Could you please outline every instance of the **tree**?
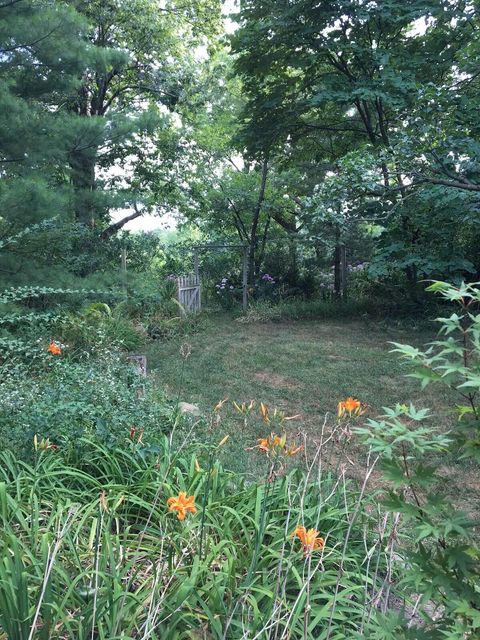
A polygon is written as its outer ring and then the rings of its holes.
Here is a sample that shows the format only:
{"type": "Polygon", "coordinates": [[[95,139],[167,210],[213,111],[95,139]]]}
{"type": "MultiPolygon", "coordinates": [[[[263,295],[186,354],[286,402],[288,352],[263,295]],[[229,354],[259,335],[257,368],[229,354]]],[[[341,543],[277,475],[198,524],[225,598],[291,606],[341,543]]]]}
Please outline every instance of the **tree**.
{"type": "MultiPolygon", "coordinates": [[[[239,15],[240,27],[233,37],[233,50],[236,57],[236,69],[244,84],[248,98],[243,114],[242,129],[253,153],[275,140],[283,140],[295,145],[307,139],[319,141],[322,151],[319,160],[335,167],[344,154],[355,150],[375,157],[380,172],[378,185],[365,197],[377,196],[394,226],[401,228],[406,245],[412,250],[419,244],[419,226],[410,206],[410,192],[426,182],[473,192],[476,188],[471,179],[461,178],[463,159],[471,169],[473,144],[464,156],[467,144],[454,144],[441,132],[442,144],[425,154],[429,139],[428,130],[438,126],[432,114],[446,106],[445,131],[456,121],[468,119],[470,131],[474,131],[473,109],[466,106],[452,88],[464,82],[468,85],[476,79],[466,60],[473,50],[476,31],[473,8],[462,2],[397,1],[374,3],[329,1],[315,4],[304,1],[286,4],[265,0],[246,0],[239,15]],[[460,68],[467,75],[459,77],[460,68]]],[[[415,262],[407,261],[405,271],[411,286],[415,288],[419,273],[415,262]]]]}
{"type": "Polygon", "coordinates": [[[53,263],[82,276],[100,267],[108,250],[98,241],[110,239],[127,221],[154,207],[154,194],[148,184],[148,165],[150,161],[159,166],[167,156],[167,166],[177,152],[177,137],[172,113],[188,100],[189,86],[197,82],[197,47],[205,44],[218,28],[219,0],[198,0],[192,4],[174,0],[160,5],[152,0],[128,0],[124,2],[82,2],[52,3],[46,0],[17,0],[0,4],[0,202],[2,214],[0,234],[9,235],[48,218],[57,219],[48,228],[48,248],[46,244],[46,230],[30,242],[14,243],[5,257],[8,274],[25,272],[23,261],[33,256],[36,274],[40,259],[51,270],[53,263]],[[111,225],[110,210],[132,206],[134,213],[111,225]]]}
{"type": "MultiPolygon", "coordinates": [[[[152,0],[127,0],[121,3],[110,0],[71,2],[86,18],[90,25],[88,39],[95,48],[108,53],[93,66],[83,71],[80,86],[76,96],[66,102],[66,108],[94,124],[96,131],[91,137],[81,136],[70,157],[71,176],[76,196],[76,218],[85,224],[108,224],[108,206],[103,203],[97,186],[114,187],[109,177],[112,166],[129,161],[131,171],[124,177],[123,202],[117,197],[116,206],[131,205],[143,197],[139,194],[142,155],[147,152],[156,129],[171,129],[171,122],[165,115],[175,110],[188,91],[188,85],[195,81],[195,51],[216,33],[219,27],[220,5],[219,0],[197,0],[187,3],[181,0],[171,0],[160,5],[152,0]],[[99,169],[106,179],[99,179],[99,169]]],[[[142,207],[135,207],[133,213],[126,217],[123,223],[142,214],[142,207]]],[[[122,226],[118,222],[102,235],[106,237],[122,226]]]]}
{"type": "Polygon", "coordinates": [[[38,276],[40,263],[47,267],[67,252],[62,224],[68,220],[69,202],[71,194],[65,180],[65,169],[68,165],[68,156],[76,128],[75,118],[56,109],[59,96],[76,90],[82,69],[93,62],[94,56],[84,37],[86,23],[74,9],[58,3],[28,0],[2,2],[0,11],[0,237],[12,236],[25,228],[42,223],[44,232],[36,235],[23,235],[21,242],[11,244],[2,252],[0,273],[10,279],[16,274],[23,279],[30,277],[34,269],[38,276]],[[54,220],[48,227],[49,247],[45,246],[47,229],[43,221],[54,220]]]}
{"type": "MultiPolygon", "coordinates": [[[[265,150],[255,157],[247,152],[242,139],[238,136],[240,111],[243,105],[242,88],[238,80],[231,76],[231,61],[220,51],[205,68],[190,110],[184,118],[178,145],[182,150],[172,168],[168,183],[172,188],[171,200],[180,214],[197,225],[212,239],[240,243],[249,247],[249,282],[254,284],[260,273],[268,239],[276,226],[285,234],[296,235],[302,227],[299,196],[306,193],[305,185],[306,161],[302,172],[294,169],[286,159],[291,152],[286,145],[281,149],[265,150]]],[[[152,167],[152,178],[157,171],[157,183],[162,191],[167,186],[159,168],[152,167]]],[[[295,261],[292,250],[292,266],[295,261]]]]}

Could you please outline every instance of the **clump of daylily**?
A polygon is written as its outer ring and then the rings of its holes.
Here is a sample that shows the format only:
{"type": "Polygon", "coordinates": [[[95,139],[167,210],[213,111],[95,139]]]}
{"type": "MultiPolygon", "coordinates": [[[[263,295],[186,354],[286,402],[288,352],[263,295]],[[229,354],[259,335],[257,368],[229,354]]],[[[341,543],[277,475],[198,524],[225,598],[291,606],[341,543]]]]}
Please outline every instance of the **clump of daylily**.
{"type": "Polygon", "coordinates": [[[319,532],[317,529],[312,528],[307,530],[305,526],[297,526],[290,536],[293,538],[298,538],[301,543],[305,557],[309,556],[314,551],[324,549],[325,542],[323,538],[318,536],[319,532]]]}
{"type": "Polygon", "coordinates": [[[339,418],[350,417],[357,417],[364,414],[367,409],[367,405],[361,403],[359,400],[352,397],[348,397],[347,399],[338,403],[337,410],[337,414],[339,418]]]}
{"type": "Polygon", "coordinates": [[[254,400],[251,400],[250,403],[243,402],[240,404],[234,401],[232,404],[235,410],[239,413],[243,415],[248,415],[255,408],[255,404],[256,404],[254,400]]]}
{"type": "Polygon", "coordinates": [[[167,504],[168,508],[170,512],[177,511],[177,515],[178,519],[182,521],[185,519],[187,512],[196,513],[197,509],[195,505],[195,496],[187,496],[186,492],[182,491],[176,496],[168,497],[167,504]]]}
{"type": "MultiPolygon", "coordinates": [[[[203,555],[204,536],[206,520],[206,508],[210,489],[211,479],[214,475],[216,470],[214,468],[216,456],[220,448],[224,446],[230,438],[229,434],[223,436],[217,444],[214,444],[215,432],[221,423],[221,410],[228,401],[228,396],[218,402],[214,407],[210,418],[209,433],[210,434],[209,441],[204,447],[208,453],[208,455],[203,486],[203,493],[201,507],[201,516],[198,553],[201,559],[203,555]]],[[[204,472],[197,458],[195,458],[194,465],[196,473],[200,473],[204,472]]]]}
{"type": "Polygon", "coordinates": [[[276,408],[271,413],[268,406],[262,402],[260,405],[260,415],[262,419],[265,424],[276,424],[281,425],[285,422],[297,419],[299,415],[290,416],[286,416],[285,412],[276,408]]]}

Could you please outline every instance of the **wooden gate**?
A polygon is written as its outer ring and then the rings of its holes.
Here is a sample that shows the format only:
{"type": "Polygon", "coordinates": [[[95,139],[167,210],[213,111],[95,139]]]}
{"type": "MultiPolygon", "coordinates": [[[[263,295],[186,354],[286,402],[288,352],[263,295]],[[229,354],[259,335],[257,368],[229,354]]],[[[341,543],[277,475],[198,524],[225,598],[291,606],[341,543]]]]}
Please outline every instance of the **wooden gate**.
{"type": "Polygon", "coordinates": [[[199,275],[192,274],[184,276],[177,277],[178,296],[178,300],[185,313],[191,313],[200,311],[201,307],[201,288],[199,275]]]}

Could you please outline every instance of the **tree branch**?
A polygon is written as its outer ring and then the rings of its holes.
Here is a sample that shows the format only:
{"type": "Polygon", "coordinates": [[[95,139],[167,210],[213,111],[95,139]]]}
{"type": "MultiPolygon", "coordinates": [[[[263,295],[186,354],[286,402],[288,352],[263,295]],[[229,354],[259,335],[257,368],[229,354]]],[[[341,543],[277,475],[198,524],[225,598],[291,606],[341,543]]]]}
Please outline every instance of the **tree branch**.
{"type": "Polygon", "coordinates": [[[133,213],[112,224],[102,231],[99,237],[103,240],[106,240],[114,235],[126,224],[130,221],[142,216],[145,212],[145,210],[139,210],[136,203],[133,204],[134,212],[133,213]]]}
{"type": "Polygon", "coordinates": [[[433,184],[444,186],[461,190],[469,191],[474,192],[480,192],[480,184],[467,183],[456,180],[447,180],[433,177],[425,176],[418,176],[419,183],[423,182],[427,182],[433,184]]]}

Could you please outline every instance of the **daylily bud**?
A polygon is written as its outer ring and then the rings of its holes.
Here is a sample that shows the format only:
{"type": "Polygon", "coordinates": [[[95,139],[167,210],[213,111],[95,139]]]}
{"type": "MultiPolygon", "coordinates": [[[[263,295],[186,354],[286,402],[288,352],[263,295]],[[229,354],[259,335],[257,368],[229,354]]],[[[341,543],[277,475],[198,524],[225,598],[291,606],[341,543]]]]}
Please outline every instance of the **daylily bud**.
{"type": "Polygon", "coordinates": [[[103,511],[107,511],[108,507],[107,506],[106,494],[107,495],[105,490],[102,490],[99,497],[99,501],[100,507],[103,511]]]}
{"type": "Polygon", "coordinates": [[[228,400],[228,397],[220,401],[216,404],[214,408],[214,412],[215,412],[219,411],[228,400]]]}
{"type": "Polygon", "coordinates": [[[219,442],[218,447],[219,447],[223,446],[228,440],[230,436],[228,434],[219,442]]]}

